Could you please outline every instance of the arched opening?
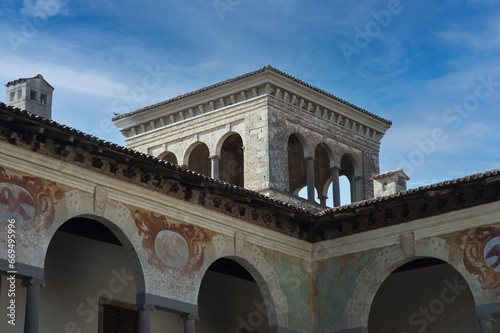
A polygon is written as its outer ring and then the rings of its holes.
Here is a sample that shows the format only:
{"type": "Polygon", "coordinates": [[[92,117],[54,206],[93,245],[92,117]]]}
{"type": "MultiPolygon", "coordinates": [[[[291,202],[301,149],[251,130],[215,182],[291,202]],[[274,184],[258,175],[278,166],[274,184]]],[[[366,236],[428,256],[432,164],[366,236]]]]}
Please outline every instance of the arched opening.
{"type": "Polygon", "coordinates": [[[166,151],[158,156],[158,158],[172,163],[174,164],[178,164],[177,158],[174,153],[166,151]]]}
{"type": "Polygon", "coordinates": [[[475,304],[471,290],[462,275],[448,263],[434,258],[420,258],[403,265],[391,273],[379,287],[371,306],[368,323],[368,329],[370,333],[404,332],[421,332],[432,333],[453,332],[460,333],[479,332],[479,326],[475,322],[475,304]]]}
{"type": "Polygon", "coordinates": [[[355,173],[355,169],[353,160],[350,155],[344,154],[341,159],[341,162],[339,174],[340,175],[339,179],[341,196],[341,203],[343,205],[356,201],[355,173]],[[349,203],[342,199],[349,198],[349,203]]]}
{"type": "Polygon", "coordinates": [[[327,203],[328,194],[333,192],[327,192],[328,186],[332,179],[332,175],[330,169],[330,157],[328,153],[327,147],[323,144],[316,145],[315,152],[314,169],[315,187],[320,197],[316,196],[319,200],[320,204],[326,205],[327,203]]]}
{"type": "Polygon", "coordinates": [[[40,323],[41,331],[52,332],[67,332],[69,324],[73,332],[114,332],[111,326],[128,333],[127,329],[137,329],[138,320],[135,308],[137,291],[144,292],[143,278],[136,279],[134,273],[140,274],[141,269],[131,243],[120,229],[110,223],[107,226],[93,218],[77,217],[66,221],[54,234],[49,244],[45,259],[45,279],[46,287],[40,290],[40,323]]]}
{"type": "Polygon", "coordinates": [[[233,134],[224,140],[221,149],[219,165],[219,174],[220,180],[242,187],[244,186],[244,165],[243,142],[239,134],[233,134]]]}
{"type": "Polygon", "coordinates": [[[197,332],[245,332],[260,333],[269,332],[269,322],[267,314],[266,304],[259,288],[252,276],[240,263],[228,258],[221,258],[214,262],[208,269],[203,278],[200,289],[198,299],[198,304],[199,314],[201,319],[196,328],[197,332]]]}
{"type": "MultiPolygon", "coordinates": [[[[297,194],[296,195],[304,199],[308,199],[308,195],[307,186],[305,186],[300,189],[299,189],[297,194]]],[[[320,197],[315,187],[314,192],[314,197],[318,202],[320,199],[320,197]]]]}
{"type": "Polygon", "coordinates": [[[188,168],[194,171],[207,176],[211,176],[211,163],[209,157],[209,150],[207,145],[203,143],[198,143],[191,151],[189,155],[188,162],[188,168]]]}
{"type": "Polygon", "coordinates": [[[288,160],[289,182],[289,188],[290,192],[294,194],[298,194],[303,187],[307,185],[307,169],[306,162],[304,158],[304,147],[298,136],[294,134],[291,134],[288,140],[288,160]]]}
{"type": "Polygon", "coordinates": [[[347,176],[344,175],[339,177],[340,197],[341,206],[342,205],[347,205],[353,202],[352,195],[351,187],[351,183],[347,176]]]}
{"type": "MultiPolygon", "coordinates": [[[[347,205],[351,203],[351,188],[349,180],[346,176],[341,176],[339,177],[340,199],[340,205],[347,205]]],[[[327,196],[326,194],[327,198],[326,205],[330,207],[334,207],[333,194],[333,184],[332,179],[330,179],[328,189],[326,190],[327,196]]]]}

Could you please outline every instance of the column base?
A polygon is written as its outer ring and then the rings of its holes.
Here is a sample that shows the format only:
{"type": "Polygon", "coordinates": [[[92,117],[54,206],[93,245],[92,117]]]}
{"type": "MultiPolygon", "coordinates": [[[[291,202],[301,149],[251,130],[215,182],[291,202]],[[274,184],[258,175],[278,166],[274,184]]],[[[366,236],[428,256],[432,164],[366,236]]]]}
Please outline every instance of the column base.
{"type": "Polygon", "coordinates": [[[269,332],[272,333],[302,333],[302,331],[299,331],[284,327],[280,326],[273,326],[269,328],[269,332]]]}
{"type": "Polygon", "coordinates": [[[357,328],[352,328],[340,330],[332,332],[330,333],[368,333],[368,329],[365,327],[355,327],[357,328]]]}

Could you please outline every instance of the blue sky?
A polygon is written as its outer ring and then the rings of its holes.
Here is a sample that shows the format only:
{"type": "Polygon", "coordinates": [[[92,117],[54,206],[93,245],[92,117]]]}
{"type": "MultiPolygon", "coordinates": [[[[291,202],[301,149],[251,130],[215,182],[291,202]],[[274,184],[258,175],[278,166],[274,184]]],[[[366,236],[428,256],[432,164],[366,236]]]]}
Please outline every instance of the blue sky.
{"type": "Polygon", "coordinates": [[[262,67],[268,64],[392,121],[393,125],[381,142],[380,165],[382,172],[403,167],[410,177],[409,187],[415,187],[500,167],[499,129],[500,81],[500,4],[493,0],[444,1],[378,0],[366,1],[228,0],[185,1],[155,0],[3,0],[0,5],[0,81],[4,83],[22,77],[30,77],[40,73],[54,86],[53,120],[123,145],[124,141],[110,120],[114,112],[128,112],[262,67]],[[155,77],[155,84],[145,89],[144,79],[155,77]]]}

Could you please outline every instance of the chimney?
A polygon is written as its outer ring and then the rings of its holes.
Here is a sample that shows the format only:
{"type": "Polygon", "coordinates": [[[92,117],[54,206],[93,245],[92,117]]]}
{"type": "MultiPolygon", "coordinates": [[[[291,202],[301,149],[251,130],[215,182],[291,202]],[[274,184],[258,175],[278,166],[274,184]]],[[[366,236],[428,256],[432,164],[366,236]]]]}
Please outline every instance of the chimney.
{"type": "Polygon", "coordinates": [[[397,193],[401,191],[405,191],[407,189],[406,182],[411,179],[406,175],[402,169],[388,172],[381,174],[372,177],[374,190],[374,197],[385,196],[397,193]]]}
{"type": "Polygon", "coordinates": [[[54,89],[43,77],[41,74],[35,76],[30,78],[22,78],[6,83],[6,95],[7,105],[13,106],[44,117],[50,119],[51,119],[52,94],[54,89]]]}

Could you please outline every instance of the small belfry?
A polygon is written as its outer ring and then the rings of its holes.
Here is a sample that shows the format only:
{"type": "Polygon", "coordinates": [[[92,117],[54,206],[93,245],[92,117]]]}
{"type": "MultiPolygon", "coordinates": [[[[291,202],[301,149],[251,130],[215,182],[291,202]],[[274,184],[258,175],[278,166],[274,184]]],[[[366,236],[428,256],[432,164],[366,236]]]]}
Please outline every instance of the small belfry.
{"type": "Polygon", "coordinates": [[[44,117],[50,119],[52,118],[52,97],[54,88],[45,80],[41,74],[35,76],[30,78],[22,78],[6,83],[6,95],[7,105],[15,107],[44,117]]]}
{"type": "Polygon", "coordinates": [[[349,181],[349,188],[341,190],[350,192],[351,202],[373,198],[373,187],[371,177],[379,173],[379,156],[380,140],[390,126],[391,122],[270,66],[260,69],[190,93],[113,118],[115,124],[124,135],[128,147],[183,166],[197,172],[302,207],[324,209],[328,198],[333,198],[333,206],[341,206],[339,178],[345,176],[349,181]],[[307,198],[301,198],[297,195],[303,188],[307,188],[307,198]]]}

